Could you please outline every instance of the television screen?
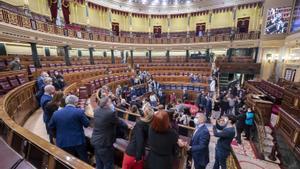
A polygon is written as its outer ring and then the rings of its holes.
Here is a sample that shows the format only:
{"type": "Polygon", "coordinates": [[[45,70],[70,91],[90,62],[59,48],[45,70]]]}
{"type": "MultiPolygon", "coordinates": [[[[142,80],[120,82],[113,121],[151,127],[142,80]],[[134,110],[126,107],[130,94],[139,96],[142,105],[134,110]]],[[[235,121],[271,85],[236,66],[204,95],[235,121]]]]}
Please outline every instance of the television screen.
{"type": "Polygon", "coordinates": [[[293,11],[293,15],[291,25],[291,32],[295,32],[300,30],[300,0],[296,0],[295,2],[295,6],[293,11]]]}
{"type": "Polygon", "coordinates": [[[291,7],[281,7],[279,8],[272,8],[268,10],[267,17],[266,21],[265,34],[280,34],[285,33],[287,32],[288,24],[290,16],[291,11],[291,7]]]}

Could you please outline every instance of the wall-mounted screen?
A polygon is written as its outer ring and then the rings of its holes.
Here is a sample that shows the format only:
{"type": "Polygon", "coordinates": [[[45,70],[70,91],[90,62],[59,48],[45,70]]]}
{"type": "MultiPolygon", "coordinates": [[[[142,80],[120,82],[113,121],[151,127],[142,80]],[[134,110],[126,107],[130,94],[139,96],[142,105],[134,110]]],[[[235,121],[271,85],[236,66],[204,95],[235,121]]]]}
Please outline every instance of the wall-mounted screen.
{"type": "Polygon", "coordinates": [[[295,32],[300,30],[300,0],[296,0],[295,2],[295,6],[294,8],[292,20],[291,25],[291,32],[295,32]]]}
{"type": "Polygon", "coordinates": [[[287,31],[289,21],[291,12],[291,7],[282,7],[278,8],[271,8],[268,10],[267,17],[266,21],[265,34],[279,34],[286,33],[287,31]]]}

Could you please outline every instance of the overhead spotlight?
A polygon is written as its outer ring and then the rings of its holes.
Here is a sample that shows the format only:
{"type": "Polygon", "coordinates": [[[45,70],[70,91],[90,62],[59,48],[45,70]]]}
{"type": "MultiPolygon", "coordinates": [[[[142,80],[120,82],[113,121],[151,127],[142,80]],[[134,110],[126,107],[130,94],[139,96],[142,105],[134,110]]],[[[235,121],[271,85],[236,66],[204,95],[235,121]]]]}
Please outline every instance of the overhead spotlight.
{"type": "Polygon", "coordinates": [[[155,5],[159,3],[159,0],[153,0],[151,3],[151,5],[155,5]]]}
{"type": "Polygon", "coordinates": [[[142,0],[142,2],[141,0],[142,4],[146,4],[147,2],[147,0],[142,0]]]}

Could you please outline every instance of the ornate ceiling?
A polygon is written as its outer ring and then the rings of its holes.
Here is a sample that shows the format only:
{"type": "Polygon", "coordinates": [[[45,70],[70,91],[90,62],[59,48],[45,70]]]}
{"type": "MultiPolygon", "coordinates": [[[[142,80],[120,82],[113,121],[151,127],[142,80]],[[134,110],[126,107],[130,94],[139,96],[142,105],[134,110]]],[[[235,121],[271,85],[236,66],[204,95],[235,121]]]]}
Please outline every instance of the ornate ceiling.
{"type": "Polygon", "coordinates": [[[123,11],[127,11],[135,13],[160,14],[173,14],[184,13],[195,12],[204,10],[220,8],[237,5],[264,1],[262,0],[87,0],[87,1],[107,7],[123,11]]]}

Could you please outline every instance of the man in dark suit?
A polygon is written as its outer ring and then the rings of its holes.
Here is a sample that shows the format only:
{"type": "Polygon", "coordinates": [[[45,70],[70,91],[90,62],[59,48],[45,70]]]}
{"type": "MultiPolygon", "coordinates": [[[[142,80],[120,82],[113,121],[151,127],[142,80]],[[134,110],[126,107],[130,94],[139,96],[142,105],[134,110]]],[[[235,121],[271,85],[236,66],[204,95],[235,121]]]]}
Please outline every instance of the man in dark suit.
{"type": "Polygon", "coordinates": [[[70,95],[66,97],[65,101],[67,105],[63,108],[55,112],[54,113],[49,123],[49,127],[51,131],[56,130],[56,145],[64,150],[69,153],[77,157],[86,162],[88,162],[88,157],[86,148],[85,137],[83,127],[89,127],[89,121],[84,112],[84,110],[75,107],[79,100],[77,96],[73,95],[70,95]]]}
{"type": "Polygon", "coordinates": [[[99,107],[94,110],[94,128],[91,140],[91,142],[95,149],[96,163],[96,165],[97,169],[112,169],[114,168],[114,164],[113,143],[115,142],[116,134],[116,128],[119,122],[119,120],[116,113],[115,114],[114,106],[110,98],[108,97],[102,97],[99,102],[99,107]]]}
{"type": "Polygon", "coordinates": [[[219,137],[219,138],[216,145],[215,152],[215,161],[213,169],[218,169],[221,167],[222,169],[226,169],[227,168],[226,163],[227,157],[229,156],[231,149],[231,143],[233,139],[235,136],[235,131],[234,124],[236,121],[236,120],[235,116],[231,115],[226,115],[228,116],[224,116],[219,120],[218,124],[224,129],[218,130],[215,123],[214,127],[213,125],[213,132],[215,137],[219,137]]]}
{"type": "Polygon", "coordinates": [[[189,100],[189,95],[187,90],[185,89],[184,88],[183,93],[182,99],[184,103],[189,100]]]}
{"type": "Polygon", "coordinates": [[[52,85],[46,85],[43,90],[44,92],[40,99],[40,105],[43,111],[43,120],[45,124],[47,132],[48,136],[49,134],[49,139],[51,143],[54,143],[48,127],[48,124],[50,120],[50,117],[48,112],[46,112],[45,106],[48,105],[46,104],[52,100],[52,95],[53,95],[55,91],[55,87],[52,85]]]}
{"type": "Polygon", "coordinates": [[[191,141],[190,146],[190,152],[192,153],[192,157],[194,162],[195,169],[205,169],[207,164],[209,163],[209,149],[210,135],[208,129],[205,124],[206,120],[206,116],[203,114],[199,114],[201,113],[197,114],[195,118],[194,117],[194,122],[196,126],[196,128],[191,141]]]}

